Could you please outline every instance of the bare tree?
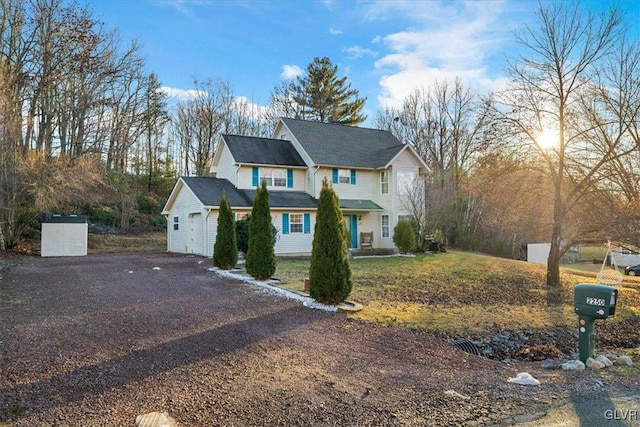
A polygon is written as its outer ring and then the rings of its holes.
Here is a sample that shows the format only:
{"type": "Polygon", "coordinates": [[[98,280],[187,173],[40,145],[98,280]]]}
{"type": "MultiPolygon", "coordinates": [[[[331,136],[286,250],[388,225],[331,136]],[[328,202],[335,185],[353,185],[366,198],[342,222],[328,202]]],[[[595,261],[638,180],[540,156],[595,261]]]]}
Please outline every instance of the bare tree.
{"type": "Polygon", "coordinates": [[[417,214],[417,204],[424,203],[421,216],[424,220],[421,226],[424,230],[441,229],[451,244],[458,245],[469,238],[462,237],[476,228],[473,224],[477,221],[477,215],[470,210],[476,209],[477,205],[474,200],[464,193],[464,181],[469,175],[475,162],[489,152],[498,148],[498,139],[490,139],[486,136],[491,132],[490,103],[463,85],[457,78],[453,83],[447,82],[437,82],[431,87],[416,90],[406,98],[400,108],[388,108],[378,114],[375,125],[381,129],[388,129],[402,141],[411,145],[431,168],[431,175],[428,181],[417,187],[407,202],[417,214]]]}
{"type": "Polygon", "coordinates": [[[547,285],[560,286],[559,265],[560,259],[572,243],[567,233],[566,222],[568,214],[572,208],[592,186],[598,171],[616,156],[617,141],[610,141],[600,146],[601,150],[592,151],[595,142],[586,137],[584,128],[578,118],[585,112],[579,101],[588,91],[597,68],[610,52],[615,42],[620,40],[622,28],[620,15],[614,8],[602,14],[582,12],[578,3],[541,3],[537,10],[535,26],[527,26],[524,32],[516,38],[525,51],[523,56],[509,65],[508,71],[512,81],[510,87],[500,94],[497,113],[512,126],[513,135],[528,144],[540,155],[544,162],[546,171],[553,184],[553,198],[554,202],[550,251],[547,270],[547,285]],[[558,132],[557,144],[550,149],[541,145],[539,135],[548,128],[558,132]]]}

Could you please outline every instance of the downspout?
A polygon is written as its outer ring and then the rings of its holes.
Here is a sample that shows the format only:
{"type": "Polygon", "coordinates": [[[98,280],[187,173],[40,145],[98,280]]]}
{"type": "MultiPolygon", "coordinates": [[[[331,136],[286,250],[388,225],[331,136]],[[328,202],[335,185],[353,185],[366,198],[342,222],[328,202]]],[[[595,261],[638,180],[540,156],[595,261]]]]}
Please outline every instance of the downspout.
{"type": "Polygon", "coordinates": [[[236,188],[238,187],[239,179],[239,171],[241,167],[241,164],[236,164],[236,182],[234,184],[236,188]]]}
{"type": "Polygon", "coordinates": [[[315,165],[315,170],[313,174],[313,180],[312,178],[313,184],[313,195],[315,199],[316,197],[316,176],[320,168],[320,166],[319,165],[315,165]]]}

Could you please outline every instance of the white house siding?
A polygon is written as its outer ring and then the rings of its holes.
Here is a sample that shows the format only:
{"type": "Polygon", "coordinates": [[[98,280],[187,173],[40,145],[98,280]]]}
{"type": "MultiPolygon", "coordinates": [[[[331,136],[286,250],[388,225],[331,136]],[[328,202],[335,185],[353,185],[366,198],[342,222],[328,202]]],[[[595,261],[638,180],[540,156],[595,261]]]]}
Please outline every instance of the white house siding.
{"type": "Polygon", "coordinates": [[[225,143],[221,145],[222,152],[220,154],[220,160],[217,166],[217,170],[216,177],[226,179],[231,182],[234,186],[238,186],[237,166],[235,165],[235,161],[225,143]]]}
{"type": "Polygon", "coordinates": [[[271,210],[272,222],[278,231],[276,237],[276,241],[274,249],[275,253],[280,256],[293,255],[307,255],[311,254],[313,236],[316,220],[316,213],[310,211],[290,210],[271,210]],[[310,233],[292,233],[284,234],[282,228],[282,213],[310,213],[310,233]]]}
{"type": "Polygon", "coordinates": [[[191,253],[190,242],[190,231],[189,214],[195,214],[202,213],[202,205],[192,192],[187,186],[183,184],[172,205],[167,220],[168,235],[167,242],[167,248],[168,252],[187,253],[191,253]],[[178,216],[178,231],[174,230],[174,217],[178,216]]]}

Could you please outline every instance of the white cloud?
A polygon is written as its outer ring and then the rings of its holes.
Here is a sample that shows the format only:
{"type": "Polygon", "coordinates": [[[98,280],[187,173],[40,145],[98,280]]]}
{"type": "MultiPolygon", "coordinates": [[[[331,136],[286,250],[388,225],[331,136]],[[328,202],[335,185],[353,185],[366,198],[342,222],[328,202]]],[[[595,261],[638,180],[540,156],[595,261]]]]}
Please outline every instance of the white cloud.
{"type": "Polygon", "coordinates": [[[196,96],[199,92],[197,90],[189,89],[171,88],[173,87],[162,86],[161,89],[168,97],[179,101],[183,101],[196,96]]]}
{"type": "Polygon", "coordinates": [[[344,50],[352,56],[356,58],[360,58],[366,56],[368,56],[377,57],[378,53],[376,51],[358,46],[359,45],[355,45],[344,50]]]}
{"type": "Polygon", "coordinates": [[[330,28],[329,31],[330,34],[333,35],[339,35],[343,33],[343,31],[338,29],[332,28],[330,28]]]}
{"type": "Polygon", "coordinates": [[[283,72],[281,73],[281,77],[284,81],[285,80],[293,79],[304,74],[304,72],[299,66],[295,65],[284,65],[282,66],[283,72]]]}
{"type": "Polygon", "coordinates": [[[497,53],[510,31],[507,24],[502,21],[505,3],[493,0],[488,8],[486,2],[428,2],[429,8],[423,3],[416,3],[399,1],[393,2],[393,8],[389,9],[391,2],[373,3],[365,18],[371,20],[389,19],[389,14],[403,14],[405,19],[410,18],[415,24],[407,27],[412,29],[377,37],[372,41],[383,45],[390,52],[374,63],[381,74],[379,82],[383,92],[378,97],[381,106],[396,106],[415,89],[428,86],[437,81],[460,79],[467,85],[478,90],[487,91],[495,87],[498,82],[490,77],[489,72],[491,55],[497,53]]]}

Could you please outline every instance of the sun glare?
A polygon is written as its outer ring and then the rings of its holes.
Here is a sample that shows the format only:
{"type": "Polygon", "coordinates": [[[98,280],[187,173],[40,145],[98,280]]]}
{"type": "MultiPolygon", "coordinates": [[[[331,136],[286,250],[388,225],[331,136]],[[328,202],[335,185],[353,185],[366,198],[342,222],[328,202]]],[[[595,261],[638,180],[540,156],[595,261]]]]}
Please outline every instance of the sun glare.
{"type": "Polygon", "coordinates": [[[545,150],[553,147],[557,147],[559,144],[559,133],[554,130],[545,129],[537,136],[537,142],[540,147],[545,150]]]}

